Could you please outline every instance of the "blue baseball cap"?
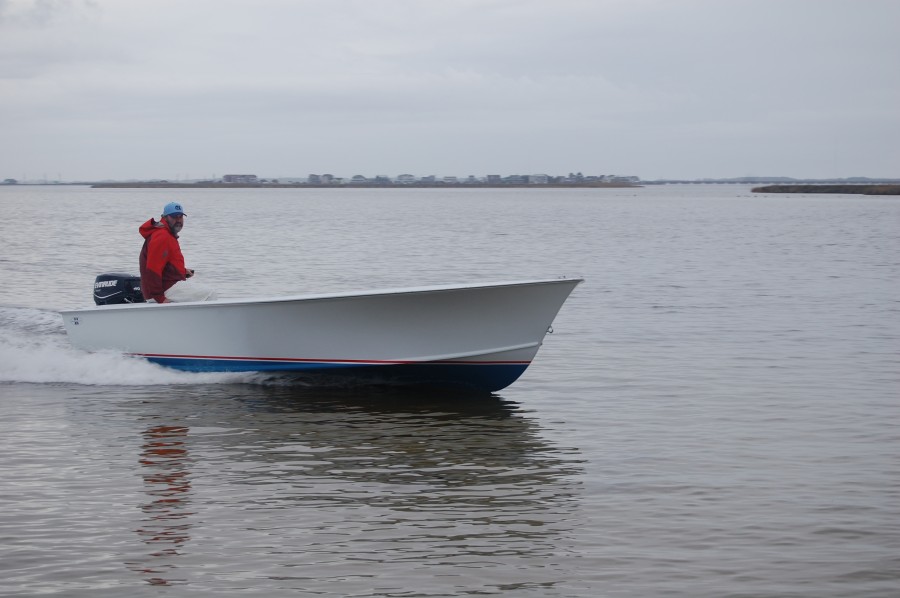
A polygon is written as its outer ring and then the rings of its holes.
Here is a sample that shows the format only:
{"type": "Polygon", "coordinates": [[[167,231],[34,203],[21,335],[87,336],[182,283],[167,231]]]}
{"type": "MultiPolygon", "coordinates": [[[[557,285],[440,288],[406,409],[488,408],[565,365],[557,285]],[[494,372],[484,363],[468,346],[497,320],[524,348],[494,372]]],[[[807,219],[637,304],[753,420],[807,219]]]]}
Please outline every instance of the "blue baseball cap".
{"type": "Polygon", "coordinates": [[[186,215],[183,210],[181,204],[176,202],[171,202],[166,204],[162,213],[162,216],[182,215],[186,215]]]}

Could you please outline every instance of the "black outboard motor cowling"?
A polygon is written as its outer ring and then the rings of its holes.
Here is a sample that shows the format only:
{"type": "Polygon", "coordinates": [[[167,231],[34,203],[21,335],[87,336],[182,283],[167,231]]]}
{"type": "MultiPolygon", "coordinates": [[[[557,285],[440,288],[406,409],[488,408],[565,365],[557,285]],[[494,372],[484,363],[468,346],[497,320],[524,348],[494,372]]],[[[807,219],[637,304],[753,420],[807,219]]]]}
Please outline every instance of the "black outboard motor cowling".
{"type": "Polygon", "coordinates": [[[93,297],[96,305],[104,305],[134,303],[145,303],[140,284],[140,277],[131,274],[115,273],[104,273],[96,277],[94,285],[93,297]]]}

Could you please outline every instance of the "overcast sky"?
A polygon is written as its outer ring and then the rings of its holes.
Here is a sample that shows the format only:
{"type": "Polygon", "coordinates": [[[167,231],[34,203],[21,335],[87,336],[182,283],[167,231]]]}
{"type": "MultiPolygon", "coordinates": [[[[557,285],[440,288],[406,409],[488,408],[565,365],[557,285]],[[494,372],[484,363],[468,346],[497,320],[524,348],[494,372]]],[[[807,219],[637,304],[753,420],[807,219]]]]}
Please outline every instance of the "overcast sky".
{"type": "Polygon", "coordinates": [[[150,178],[183,179],[246,172],[268,177],[331,173],[337,176],[456,175],[567,173],[637,175],[644,179],[758,176],[829,177],[900,177],[900,0],[0,0],[0,178],[76,180],[150,178]]]}

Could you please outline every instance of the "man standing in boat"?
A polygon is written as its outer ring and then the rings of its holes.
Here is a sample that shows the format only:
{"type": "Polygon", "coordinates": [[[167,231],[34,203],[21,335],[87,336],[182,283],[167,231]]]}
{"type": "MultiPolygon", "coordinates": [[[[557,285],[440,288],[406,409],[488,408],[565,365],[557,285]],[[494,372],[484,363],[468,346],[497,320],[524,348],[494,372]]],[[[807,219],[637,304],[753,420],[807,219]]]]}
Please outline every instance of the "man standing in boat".
{"type": "Polygon", "coordinates": [[[173,285],[194,275],[194,271],[186,268],[178,237],[183,225],[185,215],[180,203],[172,202],[165,205],[159,222],[152,218],[139,227],[139,232],[145,240],[139,258],[142,292],[145,299],[163,303],[172,302],[164,295],[173,285]]]}

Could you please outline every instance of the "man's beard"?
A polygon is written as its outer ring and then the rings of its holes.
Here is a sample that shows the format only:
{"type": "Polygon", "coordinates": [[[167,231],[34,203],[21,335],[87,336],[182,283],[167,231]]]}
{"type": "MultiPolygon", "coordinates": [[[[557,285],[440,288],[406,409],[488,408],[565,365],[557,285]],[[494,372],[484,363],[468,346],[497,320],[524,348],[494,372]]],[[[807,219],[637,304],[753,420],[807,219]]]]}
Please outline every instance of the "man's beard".
{"type": "Polygon", "coordinates": [[[183,227],[183,223],[176,223],[178,222],[170,224],[170,227],[172,231],[175,235],[179,234],[183,227]]]}

